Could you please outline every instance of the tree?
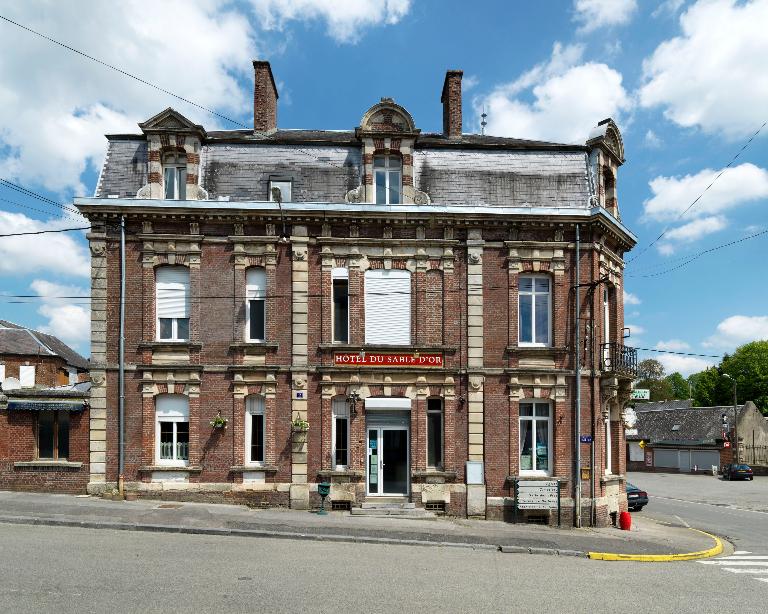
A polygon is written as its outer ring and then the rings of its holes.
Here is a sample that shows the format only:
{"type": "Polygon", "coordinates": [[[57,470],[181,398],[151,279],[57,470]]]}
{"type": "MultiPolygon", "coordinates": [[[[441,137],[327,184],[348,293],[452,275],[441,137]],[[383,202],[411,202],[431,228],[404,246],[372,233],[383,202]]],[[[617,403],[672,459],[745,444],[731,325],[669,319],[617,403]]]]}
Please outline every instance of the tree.
{"type": "Polygon", "coordinates": [[[644,359],[638,365],[638,380],[661,380],[665,375],[665,370],[663,365],[658,360],[652,359],[644,359]]]}
{"type": "Polygon", "coordinates": [[[657,401],[670,400],[674,398],[672,387],[665,377],[665,370],[662,364],[658,360],[652,359],[648,359],[641,361],[638,365],[638,372],[639,378],[636,384],[636,388],[646,388],[650,390],[650,401],[657,401]]]}
{"type": "MultiPolygon", "coordinates": [[[[731,356],[726,355],[720,365],[721,371],[728,374],[736,380],[738,404],[748,401],[753,401],[762,412],[768,415],[768,340],[752,342],[739,347],[731,356]]],[[[728,382],[729,400],[726,404],[732,403],[732,382],[728,382]]]]}
{"type": "Polygon", "coordinates": [[[664,381],[669,385],[673,399],[688,399],[690,396],[690,391],[688,383],[679,372],[674,372],[666,377],[664,381]]]}
{"type": "Polygon", "coordinates": [[[693,389],[693,393],[694,405],[698,407],[706,407],[720,405],[724,392],[723,380],[727,381],[722,375],[717,367],[712,367],[706,370],[690,376],[689,380],[693,389]]]}

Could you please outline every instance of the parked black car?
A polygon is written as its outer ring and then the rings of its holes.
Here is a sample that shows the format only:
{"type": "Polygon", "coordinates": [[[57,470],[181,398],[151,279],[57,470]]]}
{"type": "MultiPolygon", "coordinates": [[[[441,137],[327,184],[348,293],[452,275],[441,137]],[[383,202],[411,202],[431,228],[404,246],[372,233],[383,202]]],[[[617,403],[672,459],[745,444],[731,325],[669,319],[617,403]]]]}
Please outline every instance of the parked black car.
{"type": "Polygon", "coordinates": [[[749,465],[743,464],[727,464],[723,466],[722,474],[724,480],[737,480],[741,479],[746,480],[753,480],[753,470],[749,465]]]}
{"type": "Polygon", "coordinates": [[[640,511],[644,506],[648,504],[648,497],[647,493],[630,483],[626,483],[626,488],[628,503],[628,507],[630,511],[640,511]]]}

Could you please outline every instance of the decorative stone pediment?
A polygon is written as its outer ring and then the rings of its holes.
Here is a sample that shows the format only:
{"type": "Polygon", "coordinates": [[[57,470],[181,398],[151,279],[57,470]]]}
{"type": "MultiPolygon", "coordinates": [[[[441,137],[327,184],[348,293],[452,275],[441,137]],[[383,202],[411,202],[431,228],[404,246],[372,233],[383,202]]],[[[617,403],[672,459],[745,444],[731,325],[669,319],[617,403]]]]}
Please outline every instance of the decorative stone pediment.
{"type": "Polygon", "coordinates": [[[587,146],[598,146],[606,152],[612,155],[615,159],[616,164],[620,165],[625,161],[623,141],[618,127],[612,119],[608,118],[601,121],[591,132],[587,141],[587,146]]]}
{"type": "Polygon", "coordinates": [[[142,123],[138,123],[144,134],[152,132],[180,132],[193,133],[203,137],[205,136],[205,131],[203,127],[195,124],[178,112],[169,106],[168,108],[142,123]]]}
{"type": "Polygon", "coordinates": [[[356,131],[363,134],[416,134],[420,131],[416,129],[412,116],[404,108],[397,104],[390,98],[382,98],[381,102],[371,107],[362,118],[360,126],[356,131]]]}

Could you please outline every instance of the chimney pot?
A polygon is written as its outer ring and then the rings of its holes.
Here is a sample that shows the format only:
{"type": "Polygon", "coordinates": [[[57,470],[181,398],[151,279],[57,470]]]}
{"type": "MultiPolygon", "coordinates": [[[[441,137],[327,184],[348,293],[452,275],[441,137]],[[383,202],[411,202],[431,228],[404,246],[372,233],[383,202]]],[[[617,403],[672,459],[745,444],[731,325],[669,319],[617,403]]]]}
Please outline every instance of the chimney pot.
{"type": "Polygon", "coordinates": [[[254,74],[254,132],[271,133],[277,129],[277,101],[279,97],[269,61],[253,60],[254,74]]]}
{"type": "Polygon", "coordinates": [[[449,138],[459,138],[462,134],[462,93],[461,84],[463,73],[461,70],[447,70],[441,96],[441,101],[443,105],[443,134],[449,138]]]}

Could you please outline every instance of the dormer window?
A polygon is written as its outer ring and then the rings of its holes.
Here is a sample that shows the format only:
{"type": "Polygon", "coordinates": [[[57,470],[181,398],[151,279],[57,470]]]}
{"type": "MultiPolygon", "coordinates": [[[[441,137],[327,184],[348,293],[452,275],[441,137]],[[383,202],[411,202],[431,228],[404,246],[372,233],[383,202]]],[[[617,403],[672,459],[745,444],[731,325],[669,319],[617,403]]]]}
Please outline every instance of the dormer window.
{"type": "Polygon", "coordinates": [[[269,180],[269,191],[268,193],[270,202],[276,202],[274,190],[276,188],[280,190],[280,199],[281,203],[287,203],[292,202],[292,181],[289,179],[273,179],[275,178],[269,180]]]}
{"type": "Polygon", "coordinates": [[[164,191],[165,199],[180,200],[186,200],[187,159],[185,153],[173,152],[165,155],[163,159],[164,181],[164,191]]]}
{"type": "Polygon", "coordinates": [[[374,174],[376,194],[376,204],[400,204],[401,200],[402,182],[402,164],[401,159],[397,156],[376,156],[374,159],[374,174]]]}

